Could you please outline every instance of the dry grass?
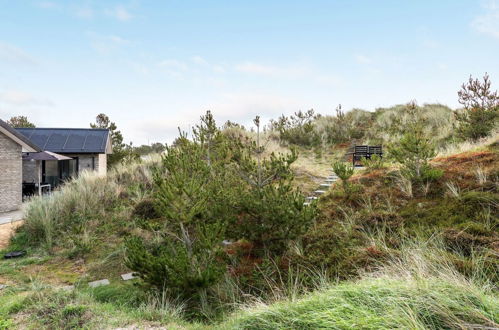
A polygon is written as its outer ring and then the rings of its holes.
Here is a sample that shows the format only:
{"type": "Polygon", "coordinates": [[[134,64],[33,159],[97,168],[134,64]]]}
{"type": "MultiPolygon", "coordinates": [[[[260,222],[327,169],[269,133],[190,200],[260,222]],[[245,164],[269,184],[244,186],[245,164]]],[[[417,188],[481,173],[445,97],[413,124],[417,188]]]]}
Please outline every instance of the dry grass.
{"type": "Polygon", "coordinates": [[[447,145],[443,147],[438,151],[437,158],[446,157],[451,155],[460,154],[467,152],[476,151],[482,148],[486,147],[499,141],[499,131],[494,131],[490,136],[475,142],[468,141],[457,143],[447,145]]]}

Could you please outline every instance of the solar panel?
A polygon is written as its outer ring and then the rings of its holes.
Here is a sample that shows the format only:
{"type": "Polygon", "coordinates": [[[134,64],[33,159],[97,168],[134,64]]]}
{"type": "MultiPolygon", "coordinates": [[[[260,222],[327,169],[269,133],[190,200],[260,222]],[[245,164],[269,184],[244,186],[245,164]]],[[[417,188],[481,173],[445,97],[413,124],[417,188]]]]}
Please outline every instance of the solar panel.
{"type": "Polygon", "coordinates": [[[16,128],[17,131],[27,137],[30,141],[38,146],[44,151],[49,151],[57,153],[105,153],[106,145],[109,133],[108,129],[75,129],[53,128],[16,128]]]}

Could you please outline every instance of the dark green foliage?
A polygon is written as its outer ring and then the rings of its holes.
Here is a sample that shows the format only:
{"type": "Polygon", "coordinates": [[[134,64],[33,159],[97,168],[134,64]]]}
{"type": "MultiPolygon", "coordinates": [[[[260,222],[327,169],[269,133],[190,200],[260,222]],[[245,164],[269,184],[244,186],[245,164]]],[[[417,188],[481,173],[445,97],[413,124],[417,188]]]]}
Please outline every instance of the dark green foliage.
{"type": "Polygon", "coordinates": [[[337,162],[333,163],[333,170],[334,172],[341,180],[344,192],[348,195],[349,189],[349,183],[348,181],[353,174],[354,172],[354,167],[343,162],[337,162]]]}
{"type": "Polygon", "coordinates": [[[240,215],[234,225],[234,231],[239,235],[255,243],[256,248],[260,250],[260,254],[265,251],[278,255],[283,253],[286,249],[289,241],[296,239],[302,235],[310,225],[316,215],[315,205],[305,206],[303,204],[305,200],[301,194],[293,190],[289,184],[280,183],[276,186],[270,185],[266,185],[265,187],[252,189],[241,196],[240,207],[240,215]]]}
{"type": "Polygon", "coordinates": [[[402,165],[401,174],[415,183],[423,183],[438,180],[444,173],[440,170],[432,168],[429,162],[436,154],[436,148],[432,140],[424,130],[425,120],[420,118],[417,114],[419,110],[415,103],[409,103],[408,110],[412,119],[405,127],[405,131],[400,140],[389,147],[389,153],[391,157],[402,165]]]}
{"type": "Polygon", "coordinates": [[[271,128],[279,132],[279,136],[281,141],[291,144],[307,146],[317,145],[319,141],[314,129],[314,119],[317,118],[313,109],[311,109],[305,112],[299,111],[295,112],[294,116],[287,117],[283,115],[276,121],[271,121],[271,128]]]}
{"type": "MultiPolygon", "coordinates": [[[[235,223],[231,228],[231,233],[234,239],[243,238],[250,239],[257,247],[273,254],[280,254],[284,252],[288,242],[297,238],[308,228],[315,216],[316,212],[315,205],[304,206],[304,197],[291,186],[293,176],[290,166],[296,160],[297,156],[294,150],[288,155],[276,155],[272,153],[269,159],[261,159],[262,150],[258,140],[256,145],[245,150],[238,165],[238,175],[247,183],[247,189],[240,191],[237,204],[238,215],[235,223]]],[[[257,134],[259,134],[260,123],[258,117],[254,120],[257,127],[257,134]]]]}
{"type": "Polygon", "coordinates": [[[110,132],[110,136],[112,143],[112,154],[107,155],[107,167],[110,168],[116,164],[120,163],[124,161],[128,162],[139,159],[139,155],[135,153],[131,144],[127,145],[124,141],[122,133],[118,130],[116,124],[110,121],[110,117],[102,113],[96,116],[96,122],[90,124],[90,128],[95,128],[108,129],[110,132]]]}
{"type": "Polygon", "coordinates": [[[499,116],[499,96],[496,90],[494,93],[490,88],[491,84],[488,74],[485,74],[482,82],[477,79],[470,77],[467,83],[463,83],[461,90],[458,93],[460,103],[464,106],[464,111],[456,113],[456,118],[459,123],[458,129],[458,133],[461,138],[475,141],[483,137],[488,136],[497,123],[499,116]]]}
{"type": "Polygon", "coordinates": [[[160,213],[157,212],[155,206],[155,201],[152,199],[144,199],[135,205],[132,215],[132,216],[147,220],[150,219],[160,218],[160,213]]]}
{"type": "Polygon", "coordinates": [[[154,243],[145,243],[140,237],[133,237],[126,242],[127,252],[126,264],[130,269],[135,270],[146,283],[161,290],[166,289],[174,297],[180,297],[187,300],[192,299],[191,306],[196,304],[202,297],[203,292],[217,282],[225,270],[225,265],[219,261],[221,254],[221,243],[222,236],[218,228],[213,229],[213,226],[206,226],[197,232],[197,238],[192,237],[185,231],[183,237],[165,237],[160,244],[154,243]]]}
{"type": "MultiPolygon", "coordinates": [[[[186,302],[191,312],[200,309],[206,314],[212,287],[219,282],[228,269],[227,257],[221,241],[229,239],[235,242],[246,238],[255,249],[252,253],[261,257],[269,255],[278,256],[285,252],[290,241],[299,238],[309,227],[316,214],[316,206],[304,207],[304,197],[291,187],[293,177],[290,166],[296,159],[296,154],[279,155],[271,154],[268,159],[261,159],[262,150],[258,142],[244,144],[230,139],[217,128],[210,112],[200,119],[202,123],[194,128],[193,140],[188,140],[184,134],[177,139],[174,146],[167,147],[160,163],[154,170],[153,206],[159,218],[141,227],[150,232],[141,236],[132,236],[126,242],[126,266],[137,272],[148,285],[167,292],[174,297],[179,297],[186,302]]],[[[143,220],[147,218],[152,203],[140,207],[143,220]]],[[[255,121],[259,134],[259,122],[258,117],[255,121]]]]}
{"type": "Polygon", "coordinates": [[[162,143],[156,142],[157,143],[153,143],[150,145],[142,145],[137,147],[133,147],[134,152],[141,156],[153,153],[161,153],[166,150],[166,145],[162,143]]]}
{"type": "Polygon", "coordinates": [[[374,154],[376,155],[372,155],[369,159],[367,158],[363,158],[362,160],[362,164],[370,171],[374,170],[381,169],[385,166],[384,163],[383,159],[381,156],[374,154]]]}

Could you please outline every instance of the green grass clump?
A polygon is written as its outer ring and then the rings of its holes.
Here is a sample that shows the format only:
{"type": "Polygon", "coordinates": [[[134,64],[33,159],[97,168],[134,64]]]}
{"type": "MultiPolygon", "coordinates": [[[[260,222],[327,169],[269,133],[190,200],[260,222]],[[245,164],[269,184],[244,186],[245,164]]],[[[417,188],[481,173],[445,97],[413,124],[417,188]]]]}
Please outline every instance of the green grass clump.
{"type": "Polygon", "coordinates": [[[250,310],[237,317],[229,327],[247,329],[334,329],[358,328],[363,329],[411,328],[439,329],[444,328],[464,328],[479,324],[494,327],[499,325],[499,297],[492,293],[485,293],[441,280],[420,279],[419,282],[385,278],[387,279],[369,279],[354,283],[341,284],[322,292],[311,294],[297,301],[283,302],[250,310]]]}

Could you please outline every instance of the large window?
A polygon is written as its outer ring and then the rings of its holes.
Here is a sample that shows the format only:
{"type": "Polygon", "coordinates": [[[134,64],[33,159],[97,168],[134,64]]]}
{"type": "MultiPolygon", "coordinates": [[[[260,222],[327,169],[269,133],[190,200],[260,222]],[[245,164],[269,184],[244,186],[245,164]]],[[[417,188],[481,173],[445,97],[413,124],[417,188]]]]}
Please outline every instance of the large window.
{"type": "Polygon", "coordinates": [[[43,183],[47,183],[52,185],[53,187],[66,180],[72,177],[77,176],[78,172],[78,158],[76,157],[70,160],[54,161],[43,161],[42,166],[42,179],[43,183]]]}

